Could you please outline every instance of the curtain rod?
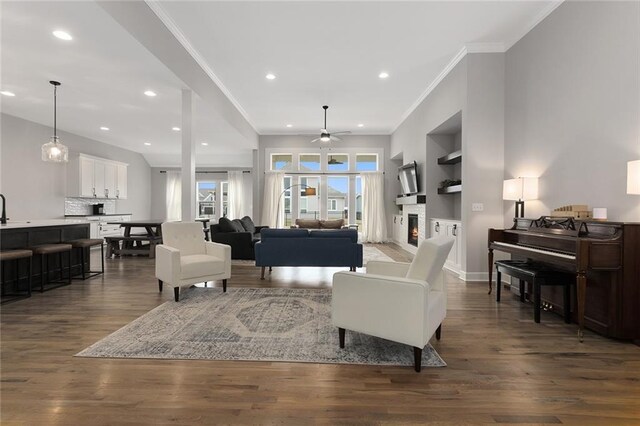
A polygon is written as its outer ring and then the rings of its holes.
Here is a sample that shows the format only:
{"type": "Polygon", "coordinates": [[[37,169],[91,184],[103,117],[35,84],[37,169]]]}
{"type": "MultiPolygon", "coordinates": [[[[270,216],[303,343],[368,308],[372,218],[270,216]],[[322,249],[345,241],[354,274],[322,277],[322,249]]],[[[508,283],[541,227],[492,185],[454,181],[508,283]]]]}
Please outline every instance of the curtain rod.
{"type": "MultiPolygon", "coordinates": [[[[228,171],[197,171],[194,173],[205,174],[209,174],[224,173],[228,173],[228,171]]],[[[241,172],[246,173],[251,173],[251,171],[249,170],[244,170],[241,172]]],[[[167,171],[165,170],[160,170],[160,173],[167,173],[167,171]]],[[[233,170],[228,170],[231,171],[235,171],[233,170]]],[[[178,171],[180,170],[175,170],[178,171]]]]}
{"type": "MultiPolygon", "coordinates": [[[[358,175],[370,173],[377,173],[379,172],[364,171],[362,172],[309,172],[305,173],[299,172],[284,172],[285,175],[292,175],[309,176],[311,177],[321,175],[339,176],[342,175],[358,175]]],[[[265,174],[273,172],[262,172],[265,174]]],[[[382,174],[386,174],[383,170],[382,174]]]]}

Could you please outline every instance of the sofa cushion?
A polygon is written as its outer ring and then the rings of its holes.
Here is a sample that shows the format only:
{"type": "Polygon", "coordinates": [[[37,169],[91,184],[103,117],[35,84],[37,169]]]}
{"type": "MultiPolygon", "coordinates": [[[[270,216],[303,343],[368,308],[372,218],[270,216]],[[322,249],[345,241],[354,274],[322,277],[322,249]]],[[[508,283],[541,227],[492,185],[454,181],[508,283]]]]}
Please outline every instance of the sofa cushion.
{"type": "Polygon", "coordinates": [[[251,232],[251,234],[255,234],[256,232],[255,224],[249,216],[246,216],[241,219],[240,220],[243,226],[246,231],[251,232]]]}
{"type": "Polygon", "coordinates": [[[219,220],[220,230],[222,232],[236,232],[236,230],[232,222],[232,221],[225,217],[221,217],[219,220]]]}
{"type": "Polygon", "coordinates": [[[268,239],[281,238],[309,238],[309,231],[305,229],[262,229],[261,234],[261,240],[264,241],[268,239]]]}
{"type": "Polygon", "coordinates": [[[194,255],[181,256],[181,278],[186,279],[209,276],[212,275],[222,274],[225,269],[225,261],[214,256],[201,254],[194,254],[194,255]]]}
{"type": "Polygon", "coordinates": [[[334,220],[321,220],[320,223],[320,228],[323,229],[341,229],[344,224],[344,219],[338,219],[334,220]]]}
{"type": "Polygon", "coordinates": [[[357,243],[358,235],[356,229],[337,229],[333,230],[327,229],[325,230],[313,230],[309,231],[309,236],[312,238],[345,238],[349,239],[353,243],[357,243]]]}
{"type": "Polygon", "coordinates": [[[299,228],[310,229],[320,229],[320,220],[310,219],[297,219],[296,218],[295,223],[299,228]]]}
{"type": "Polygon", "coordinates": [[[239,219],[234,219],[231,221],[232,223],[233,228],[234,226],[235,232],[244,232],[246,231],[242,223],[239,219]]]}

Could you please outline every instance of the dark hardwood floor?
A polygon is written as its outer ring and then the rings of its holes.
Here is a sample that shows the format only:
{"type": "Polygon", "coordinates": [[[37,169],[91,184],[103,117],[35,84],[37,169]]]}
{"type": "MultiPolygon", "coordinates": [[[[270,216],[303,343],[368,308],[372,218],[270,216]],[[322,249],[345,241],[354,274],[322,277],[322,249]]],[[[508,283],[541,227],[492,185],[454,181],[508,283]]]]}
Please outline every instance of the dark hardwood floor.
{"type": "MultiPolygon", "coordinates": [[[[523,304],[506,291],[499,306],[484,283],[465,283],[449,276],[449,306],[440,341],[431,342],[449,366],[415,373],[411,367],[392,367],[261,362],[140,360],[75,358],[74,354],[123,326],[162,303],[172,300],[173,292],[158,293],[153,260],[138,258],[106,260],[106,275],[31,297],[1,307],[1,425],[286,424],[346,424],[401,423],[477,424],[482,423],[611,425],[640,424],[640,347],[611,340],[586,332],[584,344],[577,341],[575,325],[566,325],[560,316],[543,311],[541,324],[534,324],[531,304],[523,304]]],[[[259,268],[234,265],[229,286],[328,288],[335,268],[274,268],[269,280],[259,281],[259,268]]],[[[406,259],[405,254],[392,245],[383,249],[396,260],[406,259]]]]}

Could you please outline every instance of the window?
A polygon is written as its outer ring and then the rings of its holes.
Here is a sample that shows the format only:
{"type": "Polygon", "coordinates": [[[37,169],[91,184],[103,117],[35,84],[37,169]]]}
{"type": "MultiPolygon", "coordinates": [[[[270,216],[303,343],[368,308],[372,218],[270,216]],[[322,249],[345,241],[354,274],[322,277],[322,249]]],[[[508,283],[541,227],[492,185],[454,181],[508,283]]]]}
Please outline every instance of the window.
{"type": "Polygon", "coordinates": [[[284,194],[281,196],[284,198],[283,202],[284,220],[284,224],[285,228],[290,227],[292,223],[291,210],[291,189],[289,189],[291,186],[292,180],[291,176],[284,176],[284,183],[283,188],[284,194]]]}
{"type": "Polygon", "coordinates": [[[214,218],[216,214],[216,182],[207,182],[203,181],[196,184],[197,208],[198,216],[203,217],[214,218]]]}
{"type": "Polygon", "coordinates": [[[327,219],[331,220],[334,219],[348,219],[348,198],[349,176],[329,176],[327,179],[327,219]]]}
{"type": "Polygon", "coordinates": [[[349,171],[349,154],[328,154],[327,159],[327,171],[349,171]]]}
{"type": "Polygon", "coordinates": [[[306,171],[320,171],[320,164],[321,166],[320,158],[320,154],[300,154],[299,161],[299,171],[303,172],[306,171]]]}
{"type": "Polygon", "coordinates": [[[271,154],[271,170],[291,170],[292,166],[292,158],[293,158],[292,154],[271,154]]]}
{"type": "Polygon", "coordinates": [[[378,154],[356,154],[356,171],[378,171],[378,154]]]}
{"type": "Polygon", "coordinates": [[[320,177],[314,176],[302,176],[300,179],[299,195],[300,193],[299,204],[299,213],[298,217],[301,219],[320,219],[319,192],[320,194],[320,177]],[[315,195],[307,195],[307,188],[311,188],[315,189],[315,195]]]}
{"type": "Polygon", "coordinates": [[[222,215],[227,218],[228,212],[228,182],[221,182],[222,190],[222,215]]]}

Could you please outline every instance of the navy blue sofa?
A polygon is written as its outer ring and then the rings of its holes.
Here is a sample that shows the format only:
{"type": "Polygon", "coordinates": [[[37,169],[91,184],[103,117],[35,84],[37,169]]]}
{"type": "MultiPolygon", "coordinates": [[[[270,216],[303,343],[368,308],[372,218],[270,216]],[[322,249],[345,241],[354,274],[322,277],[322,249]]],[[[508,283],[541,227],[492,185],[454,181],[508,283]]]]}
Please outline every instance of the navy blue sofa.
{"type": "Polygon", "coordinates": [[[261,234],[261,241],[255,244],[255,254],[256,266],[262,266],[261,279],[264,279],[265,268],[276,266],[310,266],[333,267],[348,267],[355,272],[355,267],[362,267],[363,261],[363,246],[357,242],[358,235],[356,229],[319,230],[297,229],[262,229],[261,234]]]}

